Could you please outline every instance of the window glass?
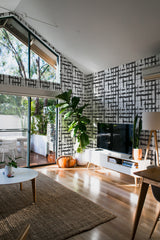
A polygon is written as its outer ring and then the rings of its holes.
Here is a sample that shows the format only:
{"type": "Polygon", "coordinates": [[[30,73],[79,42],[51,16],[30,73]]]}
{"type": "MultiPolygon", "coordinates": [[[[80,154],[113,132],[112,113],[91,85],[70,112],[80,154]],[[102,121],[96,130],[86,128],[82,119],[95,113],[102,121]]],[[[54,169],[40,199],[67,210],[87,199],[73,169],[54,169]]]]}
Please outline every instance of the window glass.
{"type": "Polygon", "coordinates": [[[32,79],[36,79],[40,81],[40,80],[53,82],[57,82],[56,75],[56,59],[54,54],[50,51],[36,39],[32,36],[31,39],[30,47],[31,49],[31,61],[30,76],[32,79]]]}
{"type": "Polygon", "coordinates": [[[16,129],[18,130],[27,129],[28,121],[27,115],[28,113],[28,101],[27,97],[18,96],[12,95],[8,95],[0,94],[0,128],[1,130],[8,129],[16,129]]]}
{"type": "Polygon", "coordinates": [[[28,47],[25,45],[4,28],[1,28],[0,31],[0,59],[1,57],[0,64],[0,72],[1,74],[12,75],[24,78],[27,78],[28,76],[28,47]]]}

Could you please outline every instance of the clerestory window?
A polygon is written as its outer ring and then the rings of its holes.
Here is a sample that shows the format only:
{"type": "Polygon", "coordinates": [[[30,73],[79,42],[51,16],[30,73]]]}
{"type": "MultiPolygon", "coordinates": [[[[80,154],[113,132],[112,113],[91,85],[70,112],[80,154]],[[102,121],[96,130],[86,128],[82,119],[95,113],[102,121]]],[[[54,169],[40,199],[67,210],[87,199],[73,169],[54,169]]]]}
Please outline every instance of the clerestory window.
{"type": "Polygon", "coordinates": [[[8,18],[4,18],[0,19],[0,73],[3,74],[12,75],[24,78],[30,78],[35,79],[39,81],[47,81],[56,83],[60,83],[58,72],[58,56],[35,36],[15,19],[12,17],[8,18]]]}

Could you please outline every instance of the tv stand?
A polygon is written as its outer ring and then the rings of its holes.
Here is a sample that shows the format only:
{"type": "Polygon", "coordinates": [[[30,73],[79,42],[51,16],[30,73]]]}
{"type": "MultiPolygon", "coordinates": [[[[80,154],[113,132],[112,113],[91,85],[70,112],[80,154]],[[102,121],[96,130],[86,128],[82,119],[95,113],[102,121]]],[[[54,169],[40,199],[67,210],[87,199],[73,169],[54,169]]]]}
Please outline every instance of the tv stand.
{"type": "Polygon", "coordinates": [[[139,171],[146,169],[150,164],[150,160],[138,160],[136,161],[130,158],[130,155],[121,153],[115,152],[108,150],[102,149],[101,151],[97,151],[97,149],[86,149],[85,153],[85,157],[88,162],[88,169],[91,163],[92,163],[95,165],[109,169],[116,171],[120,173],[126,174],[131,176],[134,177],[135,181],[135,185],[137,185],[137,180],[139,177],[133,173],[139,171]]]}

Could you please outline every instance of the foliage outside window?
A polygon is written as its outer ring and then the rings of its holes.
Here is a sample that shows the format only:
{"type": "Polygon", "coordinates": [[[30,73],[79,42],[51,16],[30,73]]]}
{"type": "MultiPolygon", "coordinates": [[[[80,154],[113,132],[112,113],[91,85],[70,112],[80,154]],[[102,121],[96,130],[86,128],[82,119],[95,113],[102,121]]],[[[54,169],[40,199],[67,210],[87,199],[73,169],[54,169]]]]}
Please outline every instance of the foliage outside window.
{"type": "Polygon", "coordinates": [[[56,77],[56,73],[54,68],[52,68],[49,64],[48,65],[45,61],[32,51],[31,52],[31,61],[30,74],[30,78],[32,79],[36,79],[40,81],[40,80],[47,81],[55,81],[56,77]]]}
{"type": "Polygon", "coordinates": [[[47,125],[48,123],[53,124],[55,124],[55,116],[56,118],[55,108],[54,103],[55,105],[55,100],[50,99],[46,99],[36,98],[37,99],[32,99],[31,106],[31,134],[47,135],[47,125]]]}
{"type": "Polygon", "coordinates": [[[19,76],[17,77],[27,78],[28,76],[28,48],[21,42],[17,39],[11,34],[3,28],[1,28],[0,31],[0,59],[1,57],[0,64],[0,73],[10,75],[19,76]]]}
{"type": "Polygon", "coordinates": [[[18,116],[21,121],[21,128],[27,128],[27,115],[28,105],[28,101],[27,97],[18,96],[10,95],[5,95],[1,94],[0,97],[0,116],[3,115],[9,115],[18,116]]]}

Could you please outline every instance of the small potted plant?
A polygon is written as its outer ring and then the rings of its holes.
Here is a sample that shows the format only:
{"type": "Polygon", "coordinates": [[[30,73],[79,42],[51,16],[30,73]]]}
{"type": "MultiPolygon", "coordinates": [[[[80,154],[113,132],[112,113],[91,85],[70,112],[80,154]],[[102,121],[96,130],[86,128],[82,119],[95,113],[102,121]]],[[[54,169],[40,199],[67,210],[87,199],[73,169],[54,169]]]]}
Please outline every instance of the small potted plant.
{"type": "Polygon", "coordinates": [[[8,157],[7,161],[3,162],[0,163],[5,164],[5,175],[8,177],[13,177],[13,167],[16,168],[17,168],[17,164],[16,160],[22,157],[17,157],[17,158],[9,156],[6,157],[8,157]]]}
{"type": "Polygon", "coordinates": [[[133,131],[133,137],[132,141],[133,143],[132,158],[135,160],[142,160],[142,149],[139,148],[139,142],[140,136],[142,129],[142,119],[140,118],[138,122],[138,115],[136,115],[134,120],[133,131]]]}

